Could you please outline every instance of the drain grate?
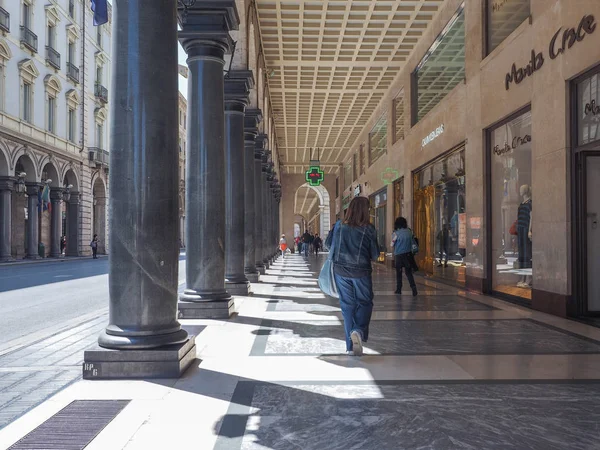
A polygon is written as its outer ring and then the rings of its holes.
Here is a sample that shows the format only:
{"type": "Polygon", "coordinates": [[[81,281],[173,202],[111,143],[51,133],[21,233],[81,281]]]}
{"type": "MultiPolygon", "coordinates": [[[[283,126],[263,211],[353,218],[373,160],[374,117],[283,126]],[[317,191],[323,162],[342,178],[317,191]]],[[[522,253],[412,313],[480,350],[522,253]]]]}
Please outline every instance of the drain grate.
{"type": "Polygon", "coordinates": [[[82,450],[129,404],[131,400],[78,400],[71,403],[14,444],[8,450],[82,450]]]}

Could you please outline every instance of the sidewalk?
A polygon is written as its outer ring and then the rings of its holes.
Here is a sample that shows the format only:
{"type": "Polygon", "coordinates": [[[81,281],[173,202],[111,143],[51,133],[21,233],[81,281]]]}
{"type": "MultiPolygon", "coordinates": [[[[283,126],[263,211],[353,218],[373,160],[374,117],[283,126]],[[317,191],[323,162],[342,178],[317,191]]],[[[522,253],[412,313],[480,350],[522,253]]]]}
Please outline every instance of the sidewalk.
{"type": "MultiPolygon", "coordinates": [[[[596,448],[600,435],[600,330],[418,277],[419,297],[413,298],[406,285],[402,296],[394,295],[395,278],[390,269],[376,264],[374,268],[374,308],[365,357],[346,356],[341,314],[337,300],[322,296],[316,281],[324,256],[304,258],[295,254],[277,262],[252,288],[255,296],[236,298],[236,314],[229,320],[182,320],[183,326],[196,337],[198,359],[180,380],[100,381],[77,381],[0,431],[0,449],[8,448],[27,435],[14,449],[33,448],[47,442],[60,449],[61,436],[54,427],[58,420],[63,434],[86,450],[153,449],[236,449],[371,450],[427,448],[434,449],[475,448],[583,449],[596,448]]],[[[71,356],[67,364],[81,363],[83,351],[71,356]]]]}
{"type": "MultiPolygon", "coordinates": [[[[92,260],[92,255],[88,256],[74,257],[50,258],[48,257],[34,260],[22,259],[15,260],[6,262],[0,262],[0,267],[7,266],[22,265],[26,265],[48,263],[56,263],[73,261],[88,260],[92,260]]],[[[109,255],[99,254],[97,259],[107,259],[109,255]]]]}

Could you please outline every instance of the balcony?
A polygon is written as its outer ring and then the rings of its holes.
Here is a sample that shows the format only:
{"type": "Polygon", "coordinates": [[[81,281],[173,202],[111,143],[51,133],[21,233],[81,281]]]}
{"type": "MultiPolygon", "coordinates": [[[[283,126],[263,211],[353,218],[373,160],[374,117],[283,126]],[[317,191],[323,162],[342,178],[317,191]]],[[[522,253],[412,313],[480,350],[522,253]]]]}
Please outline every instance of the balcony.
{"type": "Polygon", "coordinates": [[[108,92],[107,88],[96,82],[95,87],[95,97],[101,101],[103,103],[107,103],[108,101],[108,92]]]}
{"type": "Polygon", "coordinates": [[[0,29],[6,32],[10,32],[10,15],[6,10],[1,7],[0,8],[0,29]]]}
{"type": "Polygon", "coordinates": [[[49,46],[46,46],[46,62],[51,66],[58,70],[60,70],[60,61],[61,57],[60,53],[56,51],[56,50],[49,46]]]}
{"type": "Polygon", "coordinates": [[[95,163],[97,168],[108,167],[110,158],[109,157],[109,152],[103,149],[96,147],[88,147],[89,157],[89,161],[95,163]]]}
{"type": "Polygon", "coordinates": [[[37,35],[28,28],[24,26],[21,26],[21,44],[33,52],[38,53],[38,39],[37,35]]]}
{"type": "Polygon", "coordinates": [[[73,64],[69,62],[68,62],[66,66],[67,66],[67,75],[69,79],[76,83],[79,83],[80,79],[79,78],[79,68],[73,64]]]}

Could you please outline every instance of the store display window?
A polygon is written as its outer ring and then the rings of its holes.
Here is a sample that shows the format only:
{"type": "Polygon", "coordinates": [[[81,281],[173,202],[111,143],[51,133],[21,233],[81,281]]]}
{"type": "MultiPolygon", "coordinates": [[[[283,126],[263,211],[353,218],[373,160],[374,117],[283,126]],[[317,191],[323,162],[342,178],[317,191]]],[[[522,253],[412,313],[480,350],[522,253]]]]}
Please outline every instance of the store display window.
{"type": "Polygon", "coordinates": [[[491,171],[491,185],[490,189],[492,214],[491,221],[492,285],[494,291],[531,300],[532,274],[533,210],[531,182],[532,178],[532,153],[531,112],[528,111],[489,131],[491,171]]]}
{"type": "Polygon", "coordinates": [[[387,187],[372,195],[369,197],[371,210],[370,212],[371,216],[371,223],[376,227],[378,244],[381,252],[386,252],[386,227],[387,205],[387,187]]]}
{"type": "Polygon", "coordinates": [[[465,280],[466,232],[466,219],[465,196],[466,192],[465,177],[465,159],[464,147],[460,147],[414,173],[413,220],[413,231],[419,240],[420,248],[416,258],[418,263],[424,272],[463,284],[465,280]]]}
{"type": "Polygon", "coordinates": [[[530,0],[486,0],[487,31],[486,33],[487,41],[487,52],[490,53],[530,16],[530,0]]]}
{"type": "Polygon", "coordinates": [[[577,101],[578,105],[577,109],[578,141],[579,146],[585,145],[595,141],[600,140],[600,73],[595,73],[577,84],[577,101]]]}
{"type": "Polygon", "coordinates": [[[393,185],[394,197],[394,221],[398,217],[403,216],[404,212],[404,176],[394,181],[393,185]]]}

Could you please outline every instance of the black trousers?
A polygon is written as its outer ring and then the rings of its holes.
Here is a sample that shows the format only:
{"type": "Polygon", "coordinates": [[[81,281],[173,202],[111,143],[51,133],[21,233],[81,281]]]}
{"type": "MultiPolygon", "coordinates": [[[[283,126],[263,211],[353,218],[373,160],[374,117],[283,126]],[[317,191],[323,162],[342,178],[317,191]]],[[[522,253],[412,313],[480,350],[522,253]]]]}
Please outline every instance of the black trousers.
{"type": "Polygon", "coordinates": [[[406,254],[395,255],[396,282],[396,289],[401,291],[402,285],[402,274],[403,268],[409,283],[410,287],[413,288],[416,286],[413,274],[413,267],[412,254],[408,253],[404,253],[406,254]]]}
{"type": "Polygon", "coordinates": [[[528,228],[522,227],[517,227],[518,247],[518,258],[519,264],[521,268],[528,268],[532,267],[532,242],[528,236],[528,228]]]}
{"type": "Polygon", "coordinates": [[[97,248],[93,247],[92,248],[93,258],[96,259],[97,257],[97,248]]]}

